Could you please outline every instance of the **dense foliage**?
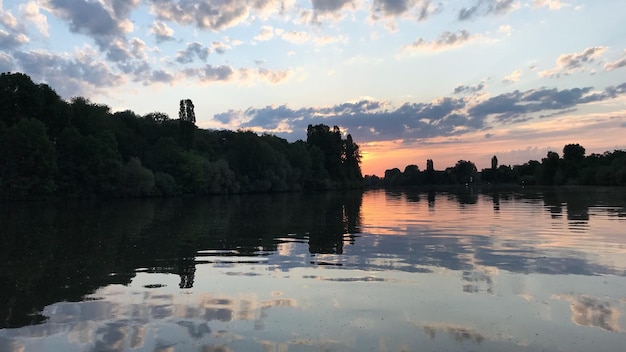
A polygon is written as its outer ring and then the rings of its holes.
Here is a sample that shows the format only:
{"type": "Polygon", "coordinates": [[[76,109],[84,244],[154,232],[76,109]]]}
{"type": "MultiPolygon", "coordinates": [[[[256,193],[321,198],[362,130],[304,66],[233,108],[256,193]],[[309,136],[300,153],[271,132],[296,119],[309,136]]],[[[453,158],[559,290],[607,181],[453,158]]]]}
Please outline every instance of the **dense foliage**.
{"type": "Polygon", "coordinates": [[[61,99],[52,88],[44,84],[36,84],[26,75],[19,73],[3,73],[0,77],[0,198],[10,199],[52,196],[71,197],[114,196],[157,196],[164,195],[294,191],[310,189],[336,189],[362,186],[359,149],[349,134],[344,140],[337,126],[333,129],[323,125],[309,126],[307,140],[292,143],[272,135],[258,135],[250,131],[206,130],[197,128],[193,103],[188,98],[180,101],[179,119],[170,119],[166,114],[155,112],[141,117],[130,110],[112,113],[107,106],[93,103],[82,97],[73,98],[69,103],[61,99]]]}
{"type": "Polygon", "coordinates": [[[433,161],[429,159],[427,163],[427,170],[420,172],[416,165],[408,165],[403,172],[396,168],[385,171],[384,179],[376,176],[365,176],[365,181],[369,186],[380,187],[465,184],[474,183],[484,183],[497,184],[514,183],[528,185],[586,185],[609,186],[626,186],[626,151],[620,150],[585,156],[585,148],[578,144],[567,144],[563,149],[562,159],[557,152],[549,151],[541,161],[532,160],[520,165],[511,166],[505,165],[498,166],[498,160],[495,155],[491,161],[491,168],[484,169],[479,172],[473,162],[461,160],[453,167],[449,167],[442,171],[434,170],[433,161]]]}

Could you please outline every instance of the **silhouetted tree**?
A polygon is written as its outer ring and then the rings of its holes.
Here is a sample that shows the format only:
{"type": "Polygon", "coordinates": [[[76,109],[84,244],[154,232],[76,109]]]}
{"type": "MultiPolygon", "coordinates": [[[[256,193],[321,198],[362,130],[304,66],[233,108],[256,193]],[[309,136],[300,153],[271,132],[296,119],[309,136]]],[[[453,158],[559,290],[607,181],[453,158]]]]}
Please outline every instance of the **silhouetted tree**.
{"type": "Polygon", "coordinates": [[[193,102],[189,99],[180,100],[179,117],[180,141],[182,145],[189,149],[193,145],[193,141],[194,133],[196,128],[195,124],[196,120],[193,102]]]}
{"type": "MultiPolygon", "coordinates": [[[[158,112],[152,112],[145,115],[144,114],[144,118],[155,122],[160,123],[167,121],[170,119],[168,115],[164,113],[158,112]]],[[[194,114],[194,124],[195,122],[195,111],[194,114]]]]}
{"type": "Polygon", "coordinates": [[[358,145],[352,141],[352,136],[348,134],[344,141],[341,137],[341,130],[335,125],[332,130],[326,125],[320,124],[318,125],[309,125],[307,129],[307,144],[312,147],[316,147],[322,151],[325,168],[332,182],[346,186],[360,186],[362,178],[360,166],[361,157],[358,145]]]}
{"type": "Polygon", "coordinates": [[[131,158],[121,169],[118,182],[119,182],[118,188],[120,193],[131,196],[145,196],[154,194],[155,179],[152,171],[142,166],[141,161],[137,158],[131,158]]]}
{"type": "Polygon", "coordinates": [[[585,148],[578,144],[568,144],[564,146],[563,151],[563,159],[567,161],[571,161],[578,162],[583,160],[584,158],[585,152],[585,148]]]}
{"type": "Polygon", "coordinates": [[[342,164],[345,171],[345,175],[348,181],[360,181],[362,178],[361,167],[360,169],[361,157],[359,147],[353,140],[351,134],[348,134],[343,142],[344,146],[344,151],[342,157],[342,164]]]}
{"type": "Polygon", "coordinates": [[[496,156],[494,155],[491,160],[491,168],[492,170],[496,170],[498,167],[498,160],[496,156]]]}
{"type": "Polygon", "coordinates": [[[179,118],[180,120],[189,122],[193,124],[195,124],[196,120],[193,102],[189,99],[180,100],[179,118]]]}
{"type": "Polygon", "coordinates": [[[477,171],[475,164],[471,161],[459,160],[456,165],[452,169],[452,173],[458,183],[469,183],[473,182],[477,171]]]}
{"type": "Polygon", "coordinates": [[[420,182],[420,174],[419,167],[416,165],[407,165],[404,170],[403,175],[403,184],[409,186],[414,186],[419,184],[420,182]]]}
{"type": "Polygon", "coordinates": [[[402,172],[397,168],[393,168],[385,171],[384,179],[385,181],[385,185],[390,186],[396,186],[400,185],[402,178],[402,172]]]}
{"type": "Polygon", "coordinates": [[[542,159],[542,166],[541,183],[549,185],[554,184],[555,180],[555,176],[558,170],[560,157],[556,152],[552,151],[548,151],[547,157],[542,159]]]}
{"type": "Polygon", "coordinates": [[[24,198],[30,195],[45,195],[50,194],[56,190],[55,178],[57,170],[56,155],[54,146],[47,136],[44,124],[40,120],[24,118],[0,135],[0,193],[11,198],[24,198]]]}

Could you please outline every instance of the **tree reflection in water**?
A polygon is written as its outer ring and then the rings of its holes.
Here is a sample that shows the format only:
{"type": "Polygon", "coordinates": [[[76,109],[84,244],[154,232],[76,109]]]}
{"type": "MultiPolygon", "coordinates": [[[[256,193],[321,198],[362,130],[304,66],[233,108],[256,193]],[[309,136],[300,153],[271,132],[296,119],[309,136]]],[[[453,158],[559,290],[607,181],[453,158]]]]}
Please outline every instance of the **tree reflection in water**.
{"type": "MultiPolygon", "coordinates": [[[[460,321],[441,320],[446,304],[467,301],[479,306],[484,298],[508,301],[521,296],[541,313],[540,292],[529,293],[525,283],[543,279],[538,274],[568,283],[572,275],[580,281],[578,293],[555,290],[545,294],[541,302],[569,304],[571,323],[617,334],[623,333],[623,300],[595,284],[600,277],[623,283],[626,276],[623,230],[626,208],[622,191],[595,189],[478,190],[465,187],[457,192],[381,191],[308,194],[265,194],[201,198],[3,204],[0,222],[0,321],[0,350],[16,350],[14,338],[39,324],[37,335],[70,334],[63,326],[97,338],[93,345],[96,351],[123,345],[129,349],[155,339],[151,331],[179,331],[191,340],[201,340],[201,350],[243,350],[233,335],[242,322],[253,321],[252,331],[274,331],[278,316],[294,324],[292,313],[313,321],[302,323],[308,329],[317,316],[335,311],[356,314],[345,323],[379,328],[382,335],[414,336],[401,322],[385,315],[394,333],[362,313],[363,309],[385,314],[383,309],[422,310],[419,321],[408,315],[405,321],[422,332],[422,336],[437,346],[445,335],[458,344],[480,344],[482,349],[512,348],[477,324],[486,313],[473,311],[474,322],[463,321],[463,314],[449,313],[460,321]],[[503,282],[519,282],[514,294],[503,292],[503,282]],[[438,309],[428,313],[428,304],[411,306],[412,299],[425,300],[438,309]],[[314,301],[332,294],[333,300],[314,301]],[[273,283],[291,283],[272,289],[273,283]],[[392,299],[388,297],[387,287],[394,290],[392,299]]],[[[357,350],[361,343],[325,340],[324,346],[342,350],[357,350]]],[[[321,345],[301,336],[291,337],[288,344],[321,345]]],[[[254,342],[255,346],[267,344],[266,348],[281,348],[279,338],[254,342]]],[[[330,324],[326,333],[340,331],[330,324]]],[[[284,327],[302,333],[297,325],[284,327]]]]}

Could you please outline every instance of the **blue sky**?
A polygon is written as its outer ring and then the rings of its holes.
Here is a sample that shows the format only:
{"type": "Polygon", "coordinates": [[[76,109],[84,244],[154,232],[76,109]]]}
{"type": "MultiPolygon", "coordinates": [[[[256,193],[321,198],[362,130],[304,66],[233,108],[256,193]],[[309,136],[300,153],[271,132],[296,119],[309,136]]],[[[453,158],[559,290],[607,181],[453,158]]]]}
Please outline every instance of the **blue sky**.
{"type": "Polygon", "coordinates": [[[307,124],[338,125],[362,147],[364,173],[381,175],[388,168],[416,164],[423,169],[428,158],[434,159],[436,170],[451,166],[459,159],[474,161],[479,168],[490,166],[491,155],[497,155],[501,164],[516,164],[543,157],[549,149],[560,152],[565,143],[581,143],[589,153],[626,148],[626,28],[623,24],[626,1],[489,0],[433,1],[421,0],[217,0],[48,0],[18,1],[0,0],[0,71],[25,72],[36,81],[50,84],[65,100],[78,95],[109,106],[114,111],[130,109],[142,115],[157,110],[177,119],[179,99],[193,99],[199,128],[247,129],[272,133],[292,141],[305,138],[307,124]]]}

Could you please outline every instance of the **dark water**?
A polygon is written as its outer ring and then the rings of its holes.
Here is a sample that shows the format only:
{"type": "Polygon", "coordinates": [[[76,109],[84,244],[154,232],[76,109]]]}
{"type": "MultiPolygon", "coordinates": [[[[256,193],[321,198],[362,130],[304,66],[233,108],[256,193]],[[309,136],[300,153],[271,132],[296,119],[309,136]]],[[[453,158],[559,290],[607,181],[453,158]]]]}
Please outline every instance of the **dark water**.
{"type": "Polygon", "coordinates": [[[387,192],[257,195],[186,199],[0,204],[0,351],[481,351],[620,351],[626,344],[626,190],[585,188],[564,190],[462,191],[454,193],[387,192]]]}

